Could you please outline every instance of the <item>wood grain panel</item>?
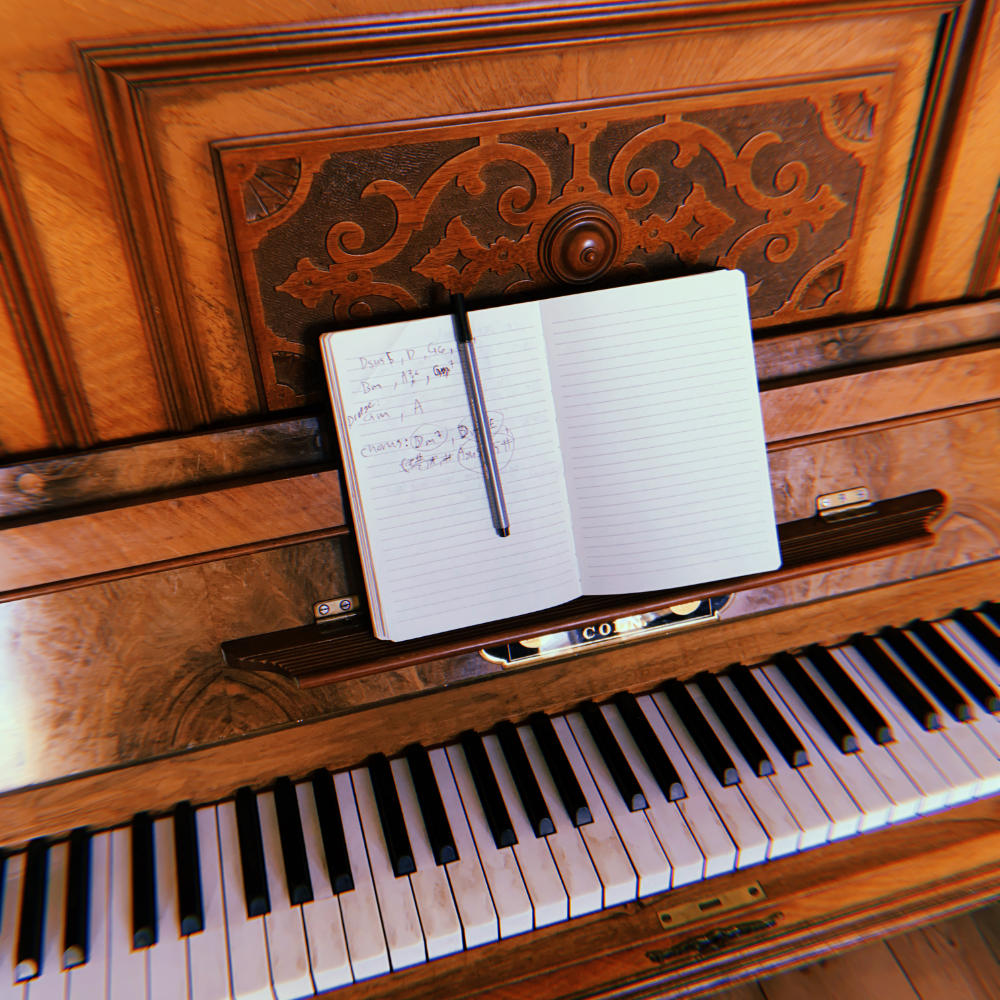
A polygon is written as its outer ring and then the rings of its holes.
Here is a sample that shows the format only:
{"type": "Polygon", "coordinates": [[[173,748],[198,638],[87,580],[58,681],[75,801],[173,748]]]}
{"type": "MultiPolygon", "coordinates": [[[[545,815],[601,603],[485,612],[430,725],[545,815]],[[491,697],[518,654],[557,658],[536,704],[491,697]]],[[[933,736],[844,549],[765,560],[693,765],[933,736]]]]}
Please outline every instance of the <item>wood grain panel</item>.
{"type": "Polygon", "coordinates": [[[144,572],[177,564],[192,556],[218,558],[258,546],[267,547],[342,533],[345,529],[339,474],[335,471],[252,484],[221,488],[210,492],[135,504],[84,514],[7,527],[0,532],[0,587],[7,597],[61,581],[75,582],[136,569],[144,572]]]}
{"type": "Polygon", "coordinates": [[[390,25],[377,38],[376,21],[319,28],[314,32],[247,33],[243,39],[178,39],[143,44],[86,47],[83,57],[98,118],[104,123],[123,205],[136,241],[132,251],[165,330],[164,350],[184,361],[176,377],[191,383],[177,392],[194,399],[200,381],[214,418],[248,412],[258,391],[243,331],[234,321],[239,308],[217,208],[215,181],[205,151],[207,144],[231,135],[263,136],[313,129],[385,127],[390,123],[431,123],[494,109],[496,114],[513,116],[544,107],[621,99],[623,65],[643,66],[643,87],[649,92],[695,97],[698,93],[743,92],[795,84],[803,97],[822,80],[848,79],[892,67],[892,98],[880,120],[882,148],[859,233],[857,285],[847,309],[874,308],[880,290],[937,25],[937,8],[918,6],[864,17],[841,5],[831,7],[829,20],[767,25],[764,16],[743,8],[740,31],[674,31],[669,5],[630,10],[627,29],[609,37],[607,26],[627,14],[604,8],[570,8],[561,16],[557,38],[545,16],[520,14],[515,25],[495,12],[471,22],[414,21],[404,41],[390,25]],[[164,286],[187,290],[181,300],[164,286]],[[353,58],[363,40],[365,60],[353,58]],[[358,108],[370,109],[359,123],[358,108]]]}
{"type": "Polygon", "coordinates": [[[902,419],[946,409],[958,409],[1000,400],[1000,348],[990,348],[933,360],[922,361],[805,383],[797,386],[763,391],[761,397],[766,439],[770,445],[791,439],[834,432],[902,419]]]}
{"type": "Polygon", "coordinates": [[[0,128],[0,291],[6,311],[2,323],[5,345],[3,381],[13,383],[4,394],[3,414],[0,418],[0,448],[9,453],[54,445],[62,447],[88,445],[94,440],[89,411],[82,400],[73,363],[69,356],[64,331],[53,302],[47,280],[22,201],[21,192],[2,128],[0,128]],[[45,428],[37,426],[41,417],[45,428]]]}

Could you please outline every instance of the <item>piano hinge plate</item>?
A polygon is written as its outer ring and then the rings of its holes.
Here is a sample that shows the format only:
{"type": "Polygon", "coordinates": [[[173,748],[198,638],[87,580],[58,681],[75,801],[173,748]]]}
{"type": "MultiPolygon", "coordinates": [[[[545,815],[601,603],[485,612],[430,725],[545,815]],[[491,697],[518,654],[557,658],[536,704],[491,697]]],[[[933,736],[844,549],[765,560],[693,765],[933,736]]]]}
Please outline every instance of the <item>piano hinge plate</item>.
{"type": "Polygon", "coordinates": [[[858,516],[863,516],[871,511],[874,505],[867,487],[859,486],[843,490],[821,495],[816,500],[817,515],[823,520],[838,520],[858,516]]]}
{"type": "Polygon", "coordinates": [[[658,912],[657,916],[664,930],[672,930],[706,917],[734,911],[760,902],[768,898],[759,882],[754,882],[747,885],[695,901],[667,910],[658,912]]]}
{"type": "Polygon", "coordinates": [[[313,604],[312,609],[315,624],[319,624],[337,621],[356,615],[362,606],[359,596],[352,594],[332,598],[319,601],[313,604]]]}

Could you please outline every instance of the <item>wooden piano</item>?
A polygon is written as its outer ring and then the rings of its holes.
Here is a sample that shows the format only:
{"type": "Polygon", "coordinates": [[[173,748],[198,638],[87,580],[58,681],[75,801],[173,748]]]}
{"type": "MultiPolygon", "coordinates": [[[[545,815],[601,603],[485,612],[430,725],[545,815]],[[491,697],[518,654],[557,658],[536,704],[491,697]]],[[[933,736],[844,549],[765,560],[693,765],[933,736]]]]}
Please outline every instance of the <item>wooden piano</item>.
{"type": "MultiPolygon", "coordinates": [[[[1000,666],[952,617],[963,607],[995,637],[986,602],[1000,598],[1000,5],[993,0],[727,0],[472,4],[445,11],[399,0],[201,5],[178,0],[100,7],[36,0],[0,10],[0,334],[4,349],[0,446],[0,839],[5,858],[0,912],[0,998],[323,995],[354,997],[654,998],[695,995],[982,903],[1000,892],[1000,775],[991,713],[966,692],[972,719],[926,731],[846,647],[857,635],[926,620],[988,684],[1000,666]],[[325,607],[362,590],[316,347],[319,332],[442,309],[452,291],[485,303],[718,267],[746,272],[783,570],[680,592],[570,608],[396,649],[370,638],[363,616],[328,621],[325,607]],[[569,814],[530,720],[545,712],[584,784],[588,807],[635,870],[635,889],[544,916],[521,857],[528,922],[483,944],[463,925],[449,950],[418,938],[405,954],[393,913],[410,908],[420,934],[436,922],[414,874],[385,874],[387,823],[378,813],[369,755],[384,754],[402,791],[414,855],[424,849],[402,754],[415,743],[427,750],[469,862],[491,851],[456,741],[467,731],[488,748],[528,845],[496,726],[513,721],[557,816],[569,814]],[[638,704],[686,770],[688,797],[716,816],[726,810],[684,721],[661,706],[663,682],[751,668],[808,742],[817,720],[794,714],[775,657],[823,646],[892,719],[897,742],[856,753],[886,808],[866,813],[830,752],[831,774],[858,808],[853,836],[799,829],[787,851],[732,831],[728,862],[699,841],[694,807],[658,799],[620,703],[638,704]],[[524,640],[714,598],[717,621],[508,668],[479,650],[524,640]],[[639,849],[612,820],[622,809],[579,707],[598,704],[650,801],[628,814],[658,835],[662,871],[639,889],[639,849]],[[336,893],[312,773],[333,773],[343,825],[356,827],[355,888],[336,893]],[[903,743],[942,779],[952,759],[974,779],[897,803],[880,767],[902,759],[903,743]],[[180,883],[192,866],[166,848],[195,823],[205,930],[180,934],[180,883]],[[313,900],[292,903],[287,845],[288,788],[303,817],[313,900]],[[248,916],[251,824],[235,791],[259,810],[271,913],[248,916]],[[681,818],[702,857],[697,875],[670,858],[681,818]],[[89,844],[89,891],[68,907],[80,870],[77,843],[89,844]],[[90,915],[85,946],[66,940],[67,912],[90,915]],[[367,926],[359,917],[363,885],[373,885],[367,926]]],[[[599,882],[604,871],[591,829],[571,825],[567,837],[588,847],[599,882]]],[[[444,910],[461,905],[444,864],[444,910]]],[[[754,774],[727,790],[752,803],[754,774]]],[[[771,748],[775,768],[808,786],[771,748]]]]}

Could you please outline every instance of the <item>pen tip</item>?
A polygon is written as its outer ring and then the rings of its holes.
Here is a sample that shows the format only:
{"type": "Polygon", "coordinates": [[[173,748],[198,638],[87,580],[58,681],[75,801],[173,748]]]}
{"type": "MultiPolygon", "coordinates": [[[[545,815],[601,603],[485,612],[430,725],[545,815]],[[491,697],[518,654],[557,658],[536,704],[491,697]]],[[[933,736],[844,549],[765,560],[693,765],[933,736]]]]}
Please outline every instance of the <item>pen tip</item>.
{"type": "Polygon", "coordinates": [[[504,528],[498,529],[498,533],[500,537],[508,537],[510,534],[509,528],[504,528]]]}

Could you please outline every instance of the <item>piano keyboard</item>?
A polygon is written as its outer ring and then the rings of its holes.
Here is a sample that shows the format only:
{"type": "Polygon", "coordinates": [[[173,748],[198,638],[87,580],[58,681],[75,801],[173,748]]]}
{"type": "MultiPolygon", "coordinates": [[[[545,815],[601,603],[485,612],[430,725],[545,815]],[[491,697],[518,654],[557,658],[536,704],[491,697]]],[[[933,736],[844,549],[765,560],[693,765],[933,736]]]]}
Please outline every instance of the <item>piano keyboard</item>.
{"type": "Polygon", "coordinates": [[[239,790],[234,799],[194,809],[182,802],[169,817],[136,816],[129,827],[94,833],[81,829],[58,841],[37,840],[4,858],[0,884],[0,997],[21,1000],[293,1000],[403,968],[992,794],[1000,785],[1000,605],[991,603],[937,623],[919,622],[831,649],[814,646],[759,668],[736,667],[636,696],[627,693],[557,716],[534,715],[521,724],[501,723],[486,735],[466,731],[453,744],[430,750],[414,746],[392,761],[377,753],[357,768],[296,783],[283,778],[267,791],[239,790]]]}

